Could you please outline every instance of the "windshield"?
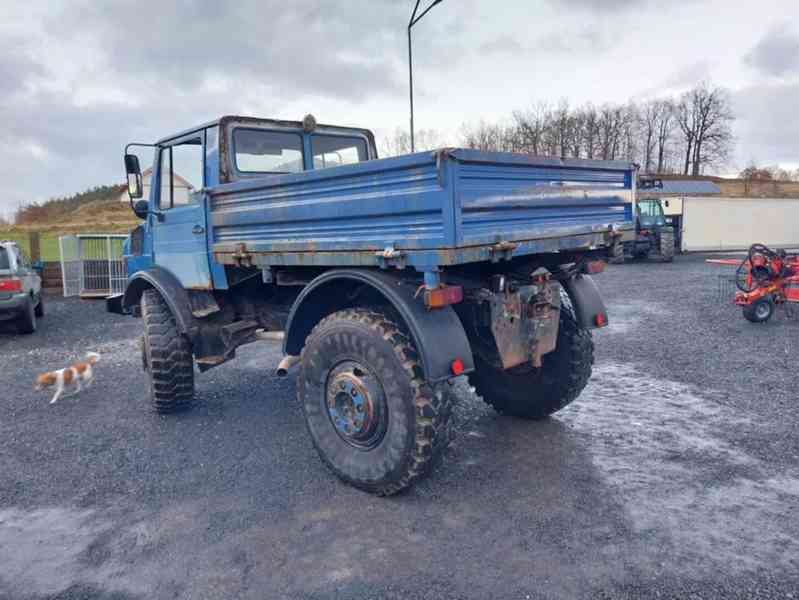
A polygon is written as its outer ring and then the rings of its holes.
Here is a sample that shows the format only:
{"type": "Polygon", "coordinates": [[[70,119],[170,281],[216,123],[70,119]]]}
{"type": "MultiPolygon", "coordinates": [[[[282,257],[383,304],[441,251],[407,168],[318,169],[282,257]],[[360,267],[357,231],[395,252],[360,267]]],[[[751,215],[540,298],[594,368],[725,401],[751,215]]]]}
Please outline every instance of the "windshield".
{"type": "Polygon", "coordinates": [[[5,247],[0,247],[0,270],[10,270],[11,266],[10,265],[9,255],[5,247]]]}
{"type": "Polygon", "coordinates": [[[638,209],[639,219],[642,226],[665,225],[665,220],[663,210],[659,200],[646,199],[638,201],[638,209]]]}

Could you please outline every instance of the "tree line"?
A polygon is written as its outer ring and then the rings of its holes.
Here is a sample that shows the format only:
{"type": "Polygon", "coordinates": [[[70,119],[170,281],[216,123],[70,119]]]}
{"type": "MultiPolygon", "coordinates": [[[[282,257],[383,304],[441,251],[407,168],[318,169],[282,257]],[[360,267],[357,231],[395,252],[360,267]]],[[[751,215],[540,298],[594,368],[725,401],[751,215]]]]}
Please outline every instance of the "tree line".
{"type": "MultiPolygon", "coordinates": [[[[727,164],[734,148],[732,129],[734,118],[729,93],[723,88],[707,83],[702,83],[679,96],[626,102],[622,104],[607,103],[597,106],[591,103],[573,107],[566,99],[554,105],[541,101],[528,108],[514,111],[503,122],[491,123],[482,120],[475,124],[466,124],[461,128],[459,144],[471,148],[573,158],[632,161],[641,165],[642,171],[649,173],[679,173],[687,175],[699,175],[727,164]]],[[[410,150],[407,133],[399,130],[382,145],[385,154],[401,154],[410,150]]],[[[445,145],[434,130],[423,130],[417,133],[417,150],[445,145]]]]}
{"type": "Polygon", "coordinates": [[[97,201],[115,201],[126,188],[124,184],[108,185],[96,186],[85,191],[64,197],[53,198],[41,203],[32,203],[19,207],[15,212],[13,220],[18,225],[42,223],[67,216],[84,204],[97,201]]]}

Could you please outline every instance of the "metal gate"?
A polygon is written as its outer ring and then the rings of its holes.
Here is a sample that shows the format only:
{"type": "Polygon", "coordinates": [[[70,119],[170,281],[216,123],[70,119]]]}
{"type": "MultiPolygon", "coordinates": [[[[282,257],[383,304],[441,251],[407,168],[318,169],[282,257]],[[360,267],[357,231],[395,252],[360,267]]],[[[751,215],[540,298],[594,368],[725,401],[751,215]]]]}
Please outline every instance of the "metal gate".
{"type": "Polygon", "coordinates": [[[122,235],[96,234],[81,234],[77,235],[60,236],[59,240],[64,296],[103,297],[124,291],[126,275],[122,254],[122,246],[126,236],[122,235]]]}

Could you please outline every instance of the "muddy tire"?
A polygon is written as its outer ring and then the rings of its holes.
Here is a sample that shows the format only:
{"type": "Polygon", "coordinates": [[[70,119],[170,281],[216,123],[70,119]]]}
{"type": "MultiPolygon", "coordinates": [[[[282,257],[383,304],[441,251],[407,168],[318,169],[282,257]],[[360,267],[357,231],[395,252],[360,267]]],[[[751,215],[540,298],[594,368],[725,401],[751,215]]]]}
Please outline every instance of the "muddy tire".
{"type": "Polygon", "coordinates": [[[540,370],[524,364],[505,371],[483,359],[475,353],[476,371],[470,375],[470,379],[484,400],[501,414],[530,419],[541,419],[559,411],[577,398],[586,385],[591,375],[594,358],[594,347],[590,332],[579,325],[570,304],[566,304],[561,307],[559,329],[556,349],[543,357],[540,370]]]}
{"type": "Polygon", "coordinates": [[[346,309],[326,317],[311,332],[304,347],[297,380],[298,398],[303,409],[309,433],[321,459],[339,478],[356,487],[380,495],[392,495],[410,486],[427,473],[442,455],[451,438],[451,420],[454,395],[443,384],[434,388],[425,383],[418,353],[408,335],[385,313],[364,309],[346,309]]]}
{"type": "Polygon", "coordinates": [[[38,318],[43,318],[45,313],[44,308],[44,298],[42,293],[40,292],[39,296],[39,300],[36,305],[35,312],[35,316],[38,318]]]}
{"type": "Polygon", "coordinates": [[[742,311],[744,318],[753,323],[765,323],[773,316],[776,306],[773,297],[769,295],[758,300],[749,305],[743,307],[742,311]]]}
{"type": "Polygon", "coordinates": [[[148,396],[155,410],[160,413],[169,413],[188,408],[194,400],[194,375],[192,349],[189,340],[179,332],[174,316],[160,294],[154,289],[144,290],[142,298],[142,314],[145,328],[142,345],[143,363],[147,379],[147,390],[148,396]]]}
{"type": "Polygon", "coordinates": [[[624,245],[620,238],[616,238],[612,244],[609,250],[608,262],[611,264],[624,264],[624,245]]]}
{"type": "Polygon", "coordinates": [[[28,297],[24,306],[22,314],[18,318],[16,325],[20,334],[34,334],[37,328],[35,304],[32,298],[28,297]]]}
{"type": "Polygon", "coordinates": [[[675,250],[674,241],[674,232],[670,229],[666,229],[660,232],[660,246],[659,250],[662,263],[663,262],[672,262],[674,259],[675,250]]]}

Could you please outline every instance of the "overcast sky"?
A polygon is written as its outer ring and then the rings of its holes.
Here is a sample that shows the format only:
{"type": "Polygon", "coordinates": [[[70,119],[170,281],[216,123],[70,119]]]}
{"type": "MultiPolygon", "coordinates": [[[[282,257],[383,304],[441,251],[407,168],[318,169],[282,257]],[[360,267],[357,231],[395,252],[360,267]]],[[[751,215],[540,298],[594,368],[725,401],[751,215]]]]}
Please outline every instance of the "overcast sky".
{"type": "MultiPolygon", "coordinates": [[[[121,154],[126,140],[148,141],[224,114],[246,114],[299,120],[310,111],[321,121],[370,127],[380,136],[408,123],[405,28],[413,0],[240,0],[224,3],[198,1],[72,2],[3,0],[0,34],[0,213],[11,211],[20,203],[73,193],[94,185],[123,181],[121,154]]],[[[673,94],[706,79],[731,89],[736,115],[737,150],[731,173],[751,162],[799,167],[799,11],[796,0],[740,0],[655,2],[647,0],[444,0],[414,30],[417,128],[436,128],[455,141],[462,123],[507,118],[511,111],[541,100],[598,103],[673,94]]]]}

